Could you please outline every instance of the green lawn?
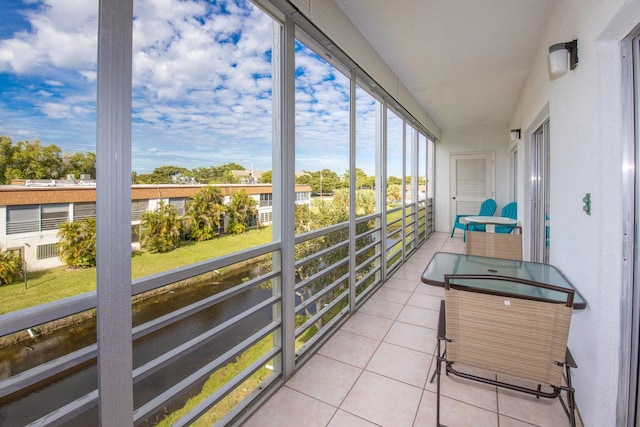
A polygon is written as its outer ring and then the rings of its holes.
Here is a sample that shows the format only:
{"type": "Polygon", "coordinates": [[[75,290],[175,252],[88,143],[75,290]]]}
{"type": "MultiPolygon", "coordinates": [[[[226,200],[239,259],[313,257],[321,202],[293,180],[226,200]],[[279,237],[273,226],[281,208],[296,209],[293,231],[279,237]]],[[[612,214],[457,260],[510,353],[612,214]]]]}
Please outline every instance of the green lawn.
{"type": "MultiPolygon", "coordinates": [[[[94,290],[96,286],[96,269],[72,270],[62,267],[50,270],[28,273],[26,290],[24,280],[19,280],[10,285],[0,286],[0,314],[6,313],[94,290]]],[[[202,242],[183,242],[183,246],[171,252],[163,254],[152,254],[144,252],[137,252],[132,255],[132,278],[139,278],[178,267],[214,258],[266,243],[272,241],[272,227],[265,227],[257,230],[250,230],[240,235],[225,235],[210,241],[202,242]]]]}

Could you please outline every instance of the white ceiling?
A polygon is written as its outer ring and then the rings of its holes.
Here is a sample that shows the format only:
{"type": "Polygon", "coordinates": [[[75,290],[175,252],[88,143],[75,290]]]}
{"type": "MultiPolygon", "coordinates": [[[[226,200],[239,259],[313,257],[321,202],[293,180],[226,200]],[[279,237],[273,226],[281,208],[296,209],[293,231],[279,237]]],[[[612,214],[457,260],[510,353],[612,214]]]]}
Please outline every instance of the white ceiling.
{"type": "Polygon", "coordinates": [[[547,17],[557,0],[334,0],[396,74],[427,112],[443,130],[459,127],[491,125],[508,125],[546,23],[547,17]]]}

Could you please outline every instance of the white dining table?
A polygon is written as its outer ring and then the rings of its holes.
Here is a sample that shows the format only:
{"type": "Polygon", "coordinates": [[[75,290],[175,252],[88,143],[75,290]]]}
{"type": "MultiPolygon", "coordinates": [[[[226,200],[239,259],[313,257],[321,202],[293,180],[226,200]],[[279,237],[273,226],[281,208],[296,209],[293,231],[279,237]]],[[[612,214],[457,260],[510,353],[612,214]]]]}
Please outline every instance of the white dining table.
{"type": "Polygon", "coordinates": [[[486,227],[486,231],[491,233],[495,232],[495,225],[503,225],[507,226],[516,227],[520,225],[519,221],[511,218],[498,216],[468,216],[466,217],[461,217],[459,221],[466,225],[473,224],[484,224],[486,227]]]}

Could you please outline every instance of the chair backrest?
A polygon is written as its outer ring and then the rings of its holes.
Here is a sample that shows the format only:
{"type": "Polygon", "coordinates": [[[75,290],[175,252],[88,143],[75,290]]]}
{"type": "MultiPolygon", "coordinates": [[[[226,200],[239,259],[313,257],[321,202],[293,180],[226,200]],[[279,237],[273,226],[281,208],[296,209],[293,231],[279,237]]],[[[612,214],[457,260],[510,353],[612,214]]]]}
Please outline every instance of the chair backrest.
{"type": "Polygon", "coordinates": [[[493,216],[497,208],[497,204],[495,200],[493,199],[486,199],[481,205],[480,210],[478,216],[493,216]]]}
{"type": "Polygon", "coordinates": [[[507,217],[513,219],[517,219],[517,202],[510,202],[502,208],[501,215],[503,217],[507,217]]]}
{"type": "MultiPolygon", "coordinates": [[[[483,232],[470,231],[466,233],[465,254],[507,259],[522,260],[522,234],[487,233],[483,232]]],[[[509,227],[509,232],[513,229],[509,227]]]]}
{"type": "MultiPolygon", "coordinates": [[[[565,361],[573,298],[573,290],[566,289],[567,300],[559,302],[527,298],[507,292],[493,291],[489,293],[481,287],[482,280],[504,281],[506,290],[518,286],[551,287],[544,284],[521,279],[492,276],[445,275],[446,357],[448,362],[456,362],[544,385],[562,386],[563,368],[560,364],[565,361]]],[[[562,289],[551,286],[554,290],[562,289]]]]}

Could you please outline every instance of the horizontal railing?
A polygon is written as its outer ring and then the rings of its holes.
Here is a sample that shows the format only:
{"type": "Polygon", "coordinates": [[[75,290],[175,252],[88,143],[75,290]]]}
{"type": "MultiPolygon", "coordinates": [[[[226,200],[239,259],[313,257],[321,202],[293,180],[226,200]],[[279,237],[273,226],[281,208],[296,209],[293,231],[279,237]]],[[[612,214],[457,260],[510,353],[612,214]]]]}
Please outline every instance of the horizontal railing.
{"type": "MultiPolygon", "coordinates": [[[[140,366],[134,367],[133,376],[134,384],[139,384],[148,378],[197,353],[199,349],[213,344],[223,334],[233,332],[239,323],[248,321],[258,312],[278,313],[281,300],[280,294],[272,292],[271,296],[217,325],[213,325],[201,334],[163,352],[140,366]]],[[[131,330],[134,344],[150,338],[159,331],[187,321],[197,314],[202,313],[257,287],[270,288],[280,277],[280,267],[271,264],[269,270],[255,277],[136,326],[131,330]]],[[[135,410],[135,420],[139,421],[152,415],[162,413],[164,408],[180,395],[194,394],[190,390],[260,341],[280,330],[281,322],[275,317],[270,322],[170,388],[162,392],[135,410]]],[[[95,364],[98,346],[94,343],[0,381],[0,396],[5,398],[24,390],[33,390],[37,393],[40,384],[54,381],[62,375],[82,368],[86,363],[95,364]]],[[[132,295],[140,295],[150,291],[159,291],[166,286],[187,280],[197,280],[199,276],[265,257],[271,258],[280,245],[270,244],[265,246],[143,278],[135,281],[132,287],[132,295]]],[[[0,316],[0,326],[4,336],[95,308],[95,291],[74,297],[0,316]]],[[[37,419],[34,424],[54,425],[70,421],[97,405],[97,389],[77,398],[37,419]]],[[[248,365],[243,372],[248,376],[279,356],[282,346],[272,339],[273,343],[261,357],[266,362],[248,365]]],[[[279,376],[280,368],[269,371],[272,375],[279,376]]],[[[241,374],[233,380],[242,382],[246,379],[241,374]]],[[[211,406],[229,393],[221,393],[211,406]]],[[[185,417],[189,420],[193,415],[193,411],[185,417]]],[[[211,401],[212,395],[206,398],[211,401]]]]}
{"type": "MultiPolygon", "coordinates": [[[[169,287],[180,285],[174,293],[200,280],[209,280],[221,270],[233,270],[247,263],[260,264],[260,271],[252,277],[242,276],[229,287],[154,316],[133,327],[131,331],[135,356],[138,344],[148,342],[167,330],[179,330],[197,316],[258,290],[266,293],[257,302],[230,315],[223,320],[204,325],[204,329],[192,336],[190,331],[171,345],[159,348],[152,356],[144,359],[134,358],[133,376],[134,392],[170,372],[181,372],[174,380],[142,400],[136,398],[134,422],[158,422],[168,413],[174,413],[171,425],[187,425],[198,419],[242,388],[247,397],[229,411],[216,417],[222,424],[249,407],[262,390],[283,379],[281,362],[284,349],[294,350],[296,362],[310,354],[348,318],[353,307],[358,308],[406,258],[409,252],[428,237],[428,213],[425,203],[419,203],[415,211],[398,208],[387,211],[384,225],[381,213],[355,218],[355,233],[350,233],[348,221],[295,237],[295,285],[285,287],[282,282],[282,266],[273,263],[279,259],[280,243],[275,242],[240,252],[163,272],[132,281],[131,296],[140,298],[152,293],[171,292],[169,287]],[[282,343],[282,295],[288,289],[296,293],[294,343],[282,343]],[[217,373],[234,366],[234,374],[216,384],[211,391],[204,391],[204,384],[219,378],[217,373]],[[190,396],[197,396],[197,401],[185,408],[185,404],[190,396]],[[222,347],[221,338],[238,335],[222,347]],[[248,329],[240,333],[243,324],[248,329]],[[203,356],[203,351],[215,349],[203,356]],[[192,357],[199,361],[192,365],[192,357]]],[[[31,398],[18,396],[28,390],[37,394],[43,385],[95,364],[98,353],[95,342],[0,380],[0,397],[6,401],[31,398]]],[[[83,294],[0,316],[0,336],[12,335],[51,322],[92,312],[96,306],[96,291],[83,294]]],[[[33,425],[55,425],[74,422],[97,407],[99,390],[94,388],[71,397],[69,401],[56,407],[36,408],[33,425]]]]}

